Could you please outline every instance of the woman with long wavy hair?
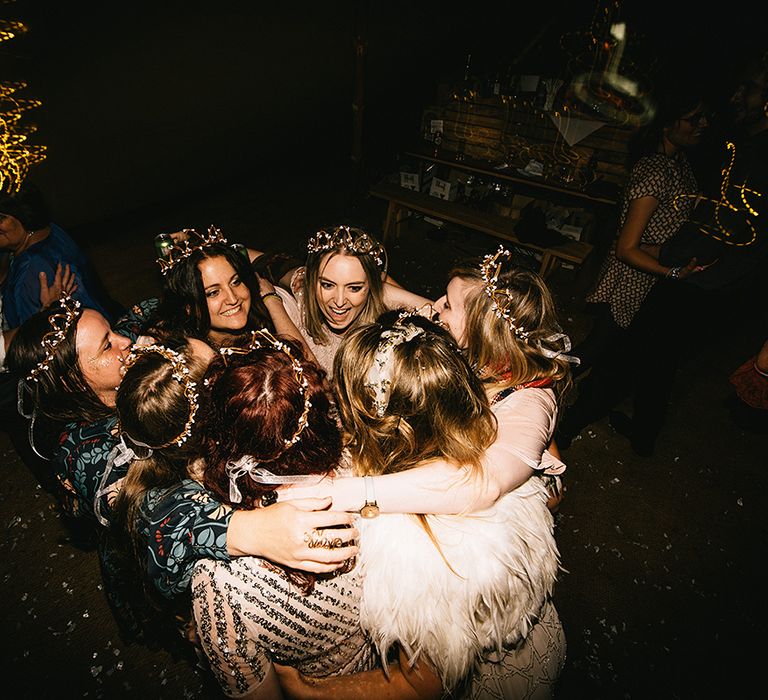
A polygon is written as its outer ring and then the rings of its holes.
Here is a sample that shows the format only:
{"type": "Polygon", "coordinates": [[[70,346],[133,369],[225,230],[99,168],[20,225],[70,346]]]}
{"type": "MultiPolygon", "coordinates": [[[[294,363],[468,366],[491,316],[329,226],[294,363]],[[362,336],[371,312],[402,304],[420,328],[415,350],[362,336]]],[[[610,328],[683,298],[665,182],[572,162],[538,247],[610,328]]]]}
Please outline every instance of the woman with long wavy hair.
{"type": "Polygon", "coordinates": [[[319,364],[331,375],[333,370],[333,360],[344,337],[350,330],[375,321],[385,310],[402,307],[415,308],[430,304],[430,300],[405,290],[389,278],[387,254],[382,244],[363,229],[346,225],[337,225],[320,230],[308,239],[306,265],[287,271],[280,280],[276,293],[285,305],[286,311],[300,331],[319,364]]]}
{"type": "MultiPolygon", "coordinates": [[[[562,628],[551,598],[558,568],[558,556],[544,483],[530,478],[523,485],[501,497],[491,508],[469,514],[419,516],[378,513],[370,501],[360,521],[360,557],[363,580],[361,624],[374,640],[382,660],[399,654],[399,664],[389,665],[387,674],[371,671],[350,677],[305,682],[299,674],[281,667],[281,679],[293,697],[400,697],[439,698],[446,692],[469,697],[529,698],[549,696],[563,665],[565,646],[562,628]]],[[[347,447],[355,473],[367,480],[379,475],[404,475],[438,459],[470,471],[483,481],[483,454],[496,438],[496,422],[483,387],[450,334],[423,317],[391,314],[374,324],[351,331],[337,356],[334,384],[347,447]]]]}

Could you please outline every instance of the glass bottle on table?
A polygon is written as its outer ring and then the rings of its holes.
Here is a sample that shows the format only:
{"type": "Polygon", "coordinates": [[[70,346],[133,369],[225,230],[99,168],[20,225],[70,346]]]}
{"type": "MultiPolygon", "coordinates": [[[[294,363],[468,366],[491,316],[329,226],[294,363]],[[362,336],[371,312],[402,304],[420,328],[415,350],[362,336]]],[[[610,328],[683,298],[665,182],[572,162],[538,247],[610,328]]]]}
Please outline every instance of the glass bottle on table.
{"type": "Polygon", "coordinates": [[[176,246],[171,235],[167,233],[162,233],[155,236],[154,241],[155,248],[158,258],[165,259],[170,255],[171,250],[176,246]]]}
{"type": "Polygon", "coordinates": [[[440,149],[442,142],[442,131],[436,131],[433,136],[434,149],[433,150],[433,157],[438,158],[440,154],[440,149]]]}
{"type": "Polygon", "coordinates": [[[462,82],[456,94],[458,101],[468,102],[473,100],[475,96],[474,86],[470,70],[471,54],[468,54],[462,82]]]}
{"type": "Polygon", "coordinates": [[[501,99],[501,79],[500,72],[497,70],[494,75],[492,82],[492,91],[493,97],[497,99],[501,99]]]}

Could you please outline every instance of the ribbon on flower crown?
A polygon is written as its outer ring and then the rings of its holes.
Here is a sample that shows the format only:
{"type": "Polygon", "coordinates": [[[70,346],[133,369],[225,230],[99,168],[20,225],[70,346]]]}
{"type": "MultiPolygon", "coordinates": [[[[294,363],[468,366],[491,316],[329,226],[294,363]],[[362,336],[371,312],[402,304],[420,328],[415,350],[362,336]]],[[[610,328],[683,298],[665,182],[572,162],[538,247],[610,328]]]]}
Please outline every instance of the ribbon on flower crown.
{"type": "Polygon", "coordinates": [[[228,462],[225,468],[229,481],[229,498],[231,503],[242,503],[242,495],[237,485],[238,479],[246,474],[256,483],[260,484],[279,485],[295,483],[318,479],[319,475],[314,474],[308,475],[277,475],[264,468],[259,466],[261,463],[248,454],[235,461],[228,462]]]}
{"type": "Polygon", "coordinates": [[[576,365],[580,365],[580,358],[567,354],[571,349],[571,343],[570,338],[564,333],[558,332],[550,335],[543,339],[543,343],[552,344],[562,340],[562,348],[558,350],[553,350],[542,345],[542,341],[538,339],[535,341],[535,345],[544,356],[550,359],[561,357],[570,363],[576,365]]]}
{"type": "Polygon", "coordinates": [[[385,415],[389,402],[391,390],[394,348],[403,343],[407,342],[420,335],[425,333],[424,329],[411,323],[402,323],[394,326],[391,330],[385,331],[381,334],[381,341],[375,354],[373,363],[367,374],[365,386],[374,389],[374,404],[377,416],[381,418],[385,415]]]}
{"type": "Polygon", "coordinates": [[[131,440],[141,446],[147,447],[148,451],[147,454],[139,455],[126,443],[124,434],[121,434],[118,442],[110,451],[105,469],[99,483],[99,487],[94,496],[94,513],[98,521],[107,528],[111,524],[102,512],[101,503],[102,496],[109,493],[115,486],[109,482],[110,476],[113,468],[123,466],[137,459],[146,459],[152,455],[152,449],[142,443],[131,440]]]}

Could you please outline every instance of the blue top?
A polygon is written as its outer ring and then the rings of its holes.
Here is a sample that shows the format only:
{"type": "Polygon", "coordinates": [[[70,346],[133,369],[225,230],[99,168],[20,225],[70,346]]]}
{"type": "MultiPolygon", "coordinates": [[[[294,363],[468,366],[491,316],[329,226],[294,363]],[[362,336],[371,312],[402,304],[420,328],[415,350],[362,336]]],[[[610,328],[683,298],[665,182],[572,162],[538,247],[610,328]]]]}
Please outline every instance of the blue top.
{"type": "MultiPolygon", "coordinates": [[[[234,511],[229,505],[220,503],[199,484],[189,479],[185,479],[177,484],[148,490],[139,515],[138,528],[148,540],[145,564],[148,577],[163,596],[169,599],[188,590],[196,560],[203,558],[230,561],[227,546],[227,530],[234,511]]],[[[111,452],[118,443],[115,415],[91,424],[69,423],[60,436],[58,450],[53,462],[54,473],[60,485],[60,502],[65,512],[72,517],[95,518],[96,509],[109,522],[111,515],[111,506],[120,481],[128,474],[130,463],[107,470],[111,452]],[[98,491],[111,488],[111,492],[100,495],[98,491]]]]}
{"type": "Polygon", "coordinates": [[[75,277],[78,287],[74,297],[81,302],[84,307],[98,311],[111,322],[115,320],[108,310],[110,306],[109,302],[100,291],[100,286],[93,267],[74,241],[62,228],[55,224],[51,224],[51,232],[44,240],[34,244],[12,259],[7,278],[2,288],[3,300],[2,308],[7,327],[14,328],[19,326],[30,317],[40,310],[40,296],[39,275],[41,271],[47,273],[49,284],[53,279],[58,262],[64,265],[68,264],[75,277]]]}
{"type": "MultiPolygon", "coordinates": [[[[138,530],[147,536],[146,573],[162,595],[169,599],[188,590],[194,565],[198,559],[207,558],[230,561],[226,543],[228,526],[234,511],[230,506],[220,503],[199,484],[189,479],[185,479],[177,484],[148,491],[139,517],[138,530]]],[[[128,473],[130,464],[121,464],[108,469],[110,455],[118,442],[116,414],[92,423],[70,423],[64,427],[51,465],[60,486],[59,498],[64,511],[69,516],[95,519],[97,510],[106,521],[110,521],[112,503],[119,483],[128,473]]],[[[134,307],[114,325],[114,330],[133,340],[140,334],[144,321],[152,316],[158,305],[157,299],[150,299],[134,307]]],[[[124,607],[123,594],[119,592],[120,573],[112,562],[114,544],[99,549],[107,591],[113,606],[124,607]]]]}

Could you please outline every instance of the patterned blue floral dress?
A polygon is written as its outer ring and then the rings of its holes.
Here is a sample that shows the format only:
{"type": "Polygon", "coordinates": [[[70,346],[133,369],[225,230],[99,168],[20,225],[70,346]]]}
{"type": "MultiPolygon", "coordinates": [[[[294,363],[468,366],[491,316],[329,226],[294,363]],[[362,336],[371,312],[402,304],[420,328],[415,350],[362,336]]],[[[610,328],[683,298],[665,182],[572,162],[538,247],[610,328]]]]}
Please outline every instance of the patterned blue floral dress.
{"type": "MultiPolygon", "coordinates": [[[[152,490],[147,494],[139,527],[146,535],[148,544],[146,566],[149,579],[162,596],[170,600],[188,590],[194,563],[202,557],[230,561],[226,546],[227,529],[233,510],[213,499],[197,482],[186,480],[172,487],[152,490]]],[[[91,519],[109,526],[111,506],[120,480],[126,476],[130,463],[110,466],[110,455],[118,443],[117,417],[113,415],[94,423],[70,423],[62,430],[52,465],[60,487],[62,509],[71,517],[91,519]]],[[[107,595],[123,632],[132,637],[141,634],[139,619],[147,617],[142,591],[121,584],[127,580],[135,582],[135,575],[128,575],[132,565],[121,551],[108,527],[99,527],[98,551],[107,595]]],[[[157,306],[157,300],[148,300],[136,306],[115,324],[114,330],[135,340],[157,306]]]]}

